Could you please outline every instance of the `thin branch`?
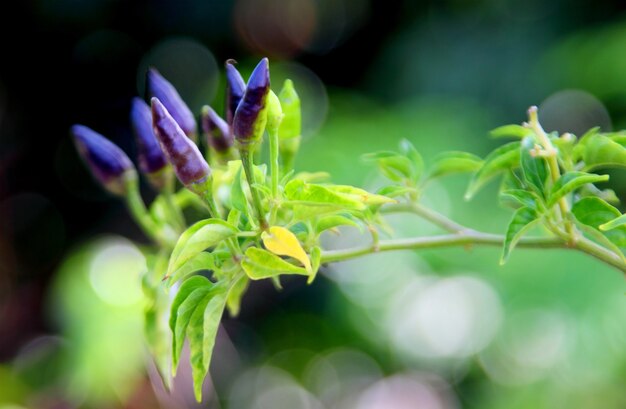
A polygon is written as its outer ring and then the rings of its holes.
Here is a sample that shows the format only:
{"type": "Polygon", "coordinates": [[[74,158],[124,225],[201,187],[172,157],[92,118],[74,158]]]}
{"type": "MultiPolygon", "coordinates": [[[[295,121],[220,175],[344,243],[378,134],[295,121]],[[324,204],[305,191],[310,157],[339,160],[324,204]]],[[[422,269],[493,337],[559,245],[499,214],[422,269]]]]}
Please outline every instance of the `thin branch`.
{"type": "MultiPolygon", "coordinates": [[[[464,246],[476,244],[494,246],[502,246],[505,239],[502,235],[474,232],[472,232],[403,239],[385,240],[380,241],[378,245],[378,252],[397,250],[413,250],[446,247],[464,246]]],[[[342,261],[377,252],[371,245],[338,250],[331,250],[322,252],[321,259],[323,263],[342,261]]],[[[534,248],[570,248],[560,239],[556,237],[527,237],[522,239],[518,242],[517,247],[534,248]]]]}

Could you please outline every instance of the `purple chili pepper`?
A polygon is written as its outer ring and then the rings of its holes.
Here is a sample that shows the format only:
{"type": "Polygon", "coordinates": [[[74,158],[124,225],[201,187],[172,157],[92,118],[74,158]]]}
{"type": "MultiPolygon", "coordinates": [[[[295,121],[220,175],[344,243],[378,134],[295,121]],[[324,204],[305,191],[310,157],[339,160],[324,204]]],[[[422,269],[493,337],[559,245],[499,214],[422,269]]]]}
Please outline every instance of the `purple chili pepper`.
{"type": "Polygon", "coordinates": [[[267,99],[270,88],[269,65],[267,58],[263,58],[256,67],[252,73],[248,81],[245,93],[236,110],[233,125],[233,131],[236,141],[242,146],[258,142],[261,138],[267,121],[267,99]]]}
{"type": "Polygon", "coordinates": [[[209,106],[204,106],[202,109],[201,121],[202,131],[206,134],[208,142],[215,151],[219,153],[226,153],[233,146],[233,141],[228,124],[209,106]]]}
{"type": "Polygon", "coordinates": [[[136,172],[134,166],[126,154],[117,146],[109,140],[100,134],[85,126],[76,124],[71,127],[70,133],[73,138],[79,154],[85,162],[92,173],[107,190],[117,195],[124,196],[127,190],[127,182],[136,178],[136,172]]]}
{"type": "Polygon", "coordinates": [[[237,107],[243,96],[246,89],[246,85],[241,75],[234,65],[235,60],[230,59],[225,62],[226,76],[226,92],[225,111],[226,121],[230,127],[232,126],[234,117],[237,107]]]}
{"type": "Polygon", "coordinates": [[[195,118],[192,112],[182,99],[177,91],[172,84],[168,81],[154,68],[150,68],[147,73],[146,78],[146,91],[148,98],[158,98],[188,137],[195,140],[197,130],[197,126],[195,118]]]}
{"type": "Polygon", "coordinates": [[[131,104],[130,120],[137,144],[137,156],[139,168],[141,172],[148,176],[151,182],[155,184],[159,189],[162,185],[158,179],[153,177],[158,175],[168,164],[167,160],[154,133],[152,123],[152,116],[150,108],[141,98],[134,97],[131,104]]]}
{"type": "Polygon", "coordinates": [[[157,98],[153,97],[151,103],[154,132],[168,160],[172,165],[179,180],[187,187],[193,189],[195,186],[203,183],[209,179],[211,175],[211,169],[199,151],[196,145],[185,134],[179,125],[170,114],[166,108],[157,98]]]}

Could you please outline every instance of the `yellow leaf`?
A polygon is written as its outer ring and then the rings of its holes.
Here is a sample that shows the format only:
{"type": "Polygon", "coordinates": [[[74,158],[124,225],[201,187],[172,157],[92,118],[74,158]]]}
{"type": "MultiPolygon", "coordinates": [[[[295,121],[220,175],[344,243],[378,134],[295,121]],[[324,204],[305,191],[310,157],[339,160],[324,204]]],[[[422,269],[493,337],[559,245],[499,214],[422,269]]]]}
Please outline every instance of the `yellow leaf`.
{"type": "Polygon", "coordinates": [[[302,247],[297,238],[293,233],[284,227],[276,226],[269,227],[269,232],[264,232],[261,237],[266,248],[268,250],[276,255],[287,256],[291,257],[301,262],[309,273],[311,273],[312,269],[308,256],[302,247]]]}

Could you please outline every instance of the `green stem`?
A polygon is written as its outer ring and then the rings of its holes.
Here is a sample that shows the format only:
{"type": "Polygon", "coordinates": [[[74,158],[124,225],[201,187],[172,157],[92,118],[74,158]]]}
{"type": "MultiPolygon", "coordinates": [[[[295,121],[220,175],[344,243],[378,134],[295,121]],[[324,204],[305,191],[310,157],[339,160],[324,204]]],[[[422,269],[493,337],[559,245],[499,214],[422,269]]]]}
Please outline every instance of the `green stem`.
{"type": "MultiPolygon", "coordinates": [[[[376,252],[380,252],[396,250],[410,250],[471,245],[475,244],[495,246],[502,246],[505,240],[505,236],[492,234],[476,232],[441,235],[435,236],[388,240],[383,240],[378,243],[378,251],[371,245],[339,250],[326,251],[322,252],[321,260],[323,263],[343,261],[376,252]]],[[[569,247],[558,238],[554,237],[527,237],[520,240],[517,245],[518,247],[537,248],[567,248],[569,247]]]]}
{"type": "Polygon", "coordinates": [[[385,206],[381,209],[381,214],[387,214],[405,212],[413,213],[451,233],[458,233],[473,230],[469,228],[451,220],[445,216],[418,203],[401,203],[399,204],[392,204],[385,206]]]}
{"type": "Polygon", "coordinates": [[[270,223],[273,224],[275,223],[279,205],[279,193],[278,191],[280,174],[279,157],[279,142],[277,129],[269,133],[270,161],[271,183],[272,201],[270,211],[270,223]]]}
{"type": "Polygon", "coordinates": [[[253,158],[253,149],[248,148],[240,150],[242,163],[247,181],[250,188],[254,207],[257,213],[257,217],[259,221],[260,228],[263,230],[267,230],[268,226],[263,210],[261,202],[260,194],[255,185],[253,158]]]}
{"type": "Polygon", "coordinates": [[[179,206],[175,203],[174,196],[175,185],[176,181],[175,181],[174,177],[170,177],[163,188],[162,191],[164,202],[170,217],[177,230],[180,231],[184,230],[186,223],[182,212],[179,206]]]}
{"type": "MultiPolygon", "coordinates": [[[[558,181],[561,175],[557,156],[557,152],[546,133],[539,122],[538,117],[538,111],[535,105],[528,110],[529,118],[529,125],[534,132],[543,148],[547,153],[546,158],[551,177],[552,187],[558,181]]],[[[576,240],[576,232],[572,223],[566,217],[569,211],[569,206],[565,197],[559,198],[558,205],[559,209],[557,213],[558,221],[563,222],[569,236],[569,240],[573,242],[576,240]]]]}
{"type": "Polygon", "coordinates": [[[168,241],[161,235],[161,230],[149,214],[140,193],[138,183],[136,179],[127,181],[127,192],[125,197],[127,206],[133,218],[147,236],[162,247],[169,247],[170,245],[168,241]]]}

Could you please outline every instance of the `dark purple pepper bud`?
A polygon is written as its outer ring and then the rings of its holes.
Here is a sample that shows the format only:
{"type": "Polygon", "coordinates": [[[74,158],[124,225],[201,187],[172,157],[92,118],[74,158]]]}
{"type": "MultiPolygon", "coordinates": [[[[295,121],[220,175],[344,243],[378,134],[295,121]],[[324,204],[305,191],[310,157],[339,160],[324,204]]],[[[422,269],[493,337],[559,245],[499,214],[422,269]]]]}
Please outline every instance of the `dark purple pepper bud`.
{"type": "Polygon", "coordinates": [[[122,196],[126,194],[128,181],[136,179],[136,172],[132,163],[126,154],[117,146],[109,140],[100,134],[85,126],[76,124],[71,127],[70,132],[79,153],[82,158],[86,163],[92,173],[107,190],[114,194],[122,196]]]}
{"type": "Polygon", "coordinates": [[[199,151],[194,142],[187,138],[185,134],[179,125],[170,114],[166,108],[158,99],[153,97],[151,103],[154,132],[168,160],[172,165],[179,180],[187,187],[193,190],[196,185],[200,185],[207,181],[211,175],[211,171],[209,166],[199,151]]]}
{"type": "Polygon", "coordinates": [[[196,119],[191,111],[172,84],[168,81],[154,68],[150,68],[147,73],[146,78],[146,91],[148,98],[158,98],[181,128],[188,137],[195,140],[197,129],[196,119]]]}
{"type": "Polygon", "coordinates": [[[168,163],[166,158],[162,151],[158,141],[154,134],[152,122],[152,116],[150,108],[142,99],[135,97],[131,103],[131,111],[130,116],[131,124],[137,143],[137,156],[139,168],[144,174],[149,176],[156,174],[164,169],[168,163]]]}
{"type": "Polygon", "coordinates": [[[241,75],[234,65],[235,60],[230,59],[225,62],[226,76],[226,94],[225,111],[226,121],[230,127],[232,125],[236,109],[244,94],[246,89],[246,85],[241,75]]]}
{"type": "Polygon", "coordinates": [[[233,146],[233,141],[228,124],[209,106],[205,106],[202,108],[201,121],[202,131],[206,134],[209,145],[218,153],[225,153],[233,146]]]}
{"type": "Polygon", "coordinates": [[[237,108],[233,123],[233,131],[236,141],[242,146],[252,144],[261,140],[267,120],[267,99],[270,88],[269,63],[267,58],[263,58],[255,68],[248,81],[244,95],[237,108]]]}

